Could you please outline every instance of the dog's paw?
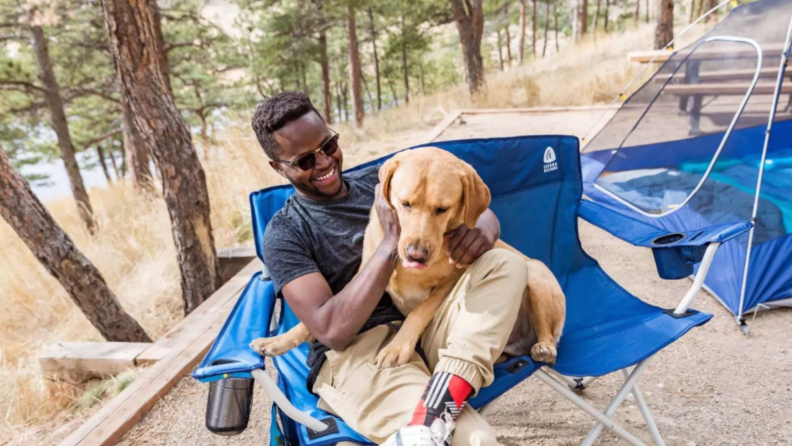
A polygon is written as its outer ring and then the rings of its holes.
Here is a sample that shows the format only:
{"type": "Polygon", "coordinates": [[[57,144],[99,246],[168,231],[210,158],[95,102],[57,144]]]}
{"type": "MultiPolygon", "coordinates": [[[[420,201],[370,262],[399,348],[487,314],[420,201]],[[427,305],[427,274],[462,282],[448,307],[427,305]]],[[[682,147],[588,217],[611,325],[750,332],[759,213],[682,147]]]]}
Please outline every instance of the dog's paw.
{"type": "Polygon", "coordinates": [[[392,342],[380,351],[375,359],[375,364],[377,368],[381,369],[397,367],[408,363],[415,347],[407,344],[397,344],[392,342]]]}
{"type": "Polygon", "coordinates": [[[555,364],[557,355],[557,351],[555,345],[549,343],[543,342],[539,342],[532,347],[530,356],[534,361],[548,364],[553,365],[555,364]]]}
{"type": "Polygon", "coordinates": [[[296,346],[293,341],[292,341],[285,336],[274,336],[276,337],[258,338],[251,342],[250,347],[255,351],[262,355],[272,357],[279,356],[284,354],[296,346]]]}

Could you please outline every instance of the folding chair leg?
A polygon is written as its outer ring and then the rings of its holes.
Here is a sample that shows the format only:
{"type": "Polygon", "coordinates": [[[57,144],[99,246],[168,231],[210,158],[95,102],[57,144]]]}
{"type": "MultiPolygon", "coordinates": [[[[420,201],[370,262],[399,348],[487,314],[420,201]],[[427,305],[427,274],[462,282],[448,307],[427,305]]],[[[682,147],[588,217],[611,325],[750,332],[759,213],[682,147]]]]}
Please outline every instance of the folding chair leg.
{"type": "MultiPolygon", "coordinates": [[[[657,446],[665,446],[664,440],[663,440],[647,406],[636,384],[633,388],[632,392],[635,398],[637,404],[647,424],[649,430],[657,446]]],[[[622,372],[626,379],[629,377],[629,372],[623,368],[622,372]]]]}
{"type": "Polygon", "coordinates": [[[572,391],[564,385],[555,380],[546,372],[540,369],[536,371],[534,375],[539,379],[575,404],[595,419],[600,427],[605,426],[634,446],[647,446],[642,441],[627,431],[572,391]]]}
{"type": "MultiPolygon", "coordinates": [[[[648,361],[644,360],[635,367],[619,391],[608,406],[604,413],[604,415],[610,419],[626,397],[628,393],[630,393],[647,366],[648,361]]],[[[591,446],[597,438],[603,429],[603,425],[597,421],[584,441],[580,446],[591,446]]]]}

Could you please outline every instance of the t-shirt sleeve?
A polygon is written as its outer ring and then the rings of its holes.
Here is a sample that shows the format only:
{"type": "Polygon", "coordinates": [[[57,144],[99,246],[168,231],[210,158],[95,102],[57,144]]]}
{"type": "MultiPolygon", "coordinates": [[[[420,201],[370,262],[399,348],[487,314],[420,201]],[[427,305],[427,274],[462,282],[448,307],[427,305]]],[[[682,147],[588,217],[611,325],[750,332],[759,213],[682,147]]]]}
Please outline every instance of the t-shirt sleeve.
{"type": "Polygon", "coordinates": [[[264,262],[271,274],[276,293],[280,293],[283,287],[290,282],[304,275],[320,271],[307,245],[296,229],[287,220],[275,218],[268,224],[262,244],[262,250],[264,262]]]}

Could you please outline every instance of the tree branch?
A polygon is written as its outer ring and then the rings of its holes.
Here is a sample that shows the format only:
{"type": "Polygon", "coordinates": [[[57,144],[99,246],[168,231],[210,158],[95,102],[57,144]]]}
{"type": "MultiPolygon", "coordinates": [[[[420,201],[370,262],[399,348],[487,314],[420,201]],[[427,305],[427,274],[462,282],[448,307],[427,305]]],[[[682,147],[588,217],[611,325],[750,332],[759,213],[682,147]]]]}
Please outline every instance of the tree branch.
{"type": "Polygon", "coordinates": [[[91,140],[90,140],[83,145],[84,150],[107,139],[122,133],[123,130],[119,128],[120,129],[115,129],[110,131],[91,140]]]}
{"type": "Polygon", "coordinates": [[[20,81],[4,79],[0,79],[0,87],[5,87],[2,89],[10,90],[14,90],[23,92],[28,93],[46,93],[47,90],[32,83],[25,81],[20,81]]]}

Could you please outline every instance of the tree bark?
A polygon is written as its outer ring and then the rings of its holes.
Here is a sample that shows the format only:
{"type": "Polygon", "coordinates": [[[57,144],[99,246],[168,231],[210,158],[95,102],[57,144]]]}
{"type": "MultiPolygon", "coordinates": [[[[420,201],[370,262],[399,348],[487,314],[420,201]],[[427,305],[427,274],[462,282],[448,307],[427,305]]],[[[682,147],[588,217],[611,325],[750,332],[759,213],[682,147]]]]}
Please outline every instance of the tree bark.
{"type": "Polygon", "coordinates": [[[634,20],[636,27],[638,26],[640,13],[640,1],[642,0],[636,0],[635,8],[634,13],[634,20]]]}
{"type": "Polygon", "coordinates": [[[421,60],[419,59],[418,63],[420,78],[421,89],[421,93],[424,95],[426,94],[425,81],[425,74],[423,68],[423,64],[421,60]]]}
{"type": "Polygon", "coordinates": [[[319,41],[320,61],[322,76],[323,113],[326,124],[333,124],[332,101],[332,94],[330,90],[330,72],[326,32],[323,28],[319,34],[318,43],[319,41]]]}
{"type": "Polygon", "coordinates": [[[605,4],[604,19],[604,30],[607,34],[608,31],[609,19],[609,12],[610,0],[606,0],[605,4]]]}
{"type": "Polygon", "coordinates": [[[336,82],[335,85],[336,98],[336,102],[338,117],[339,121],[343,120],[343,112],[341,104],[341,95],[339,83],[336,82]]]}
{"type": "Polygon", "coordinates": [[[707,0],[699,0],[698,8],[697,9],[696,18],[701,17],[701,16],[703,13],[703,8],[706,1],[707,0]]]}
{"type": "Polygon", "coordinates": [[[360,63],[356,31],[355,11],[351,3],[347,3],[347,21],[348,43],[349,69],[349,74],[352,91],[353,109],[357,126],[361,126],[364,118],[364,112],[362,92],[360,76],[360,63]]]}
{"type": "Polygon", "coordinates": [[[656,14],[657,20],[655,32],[655,37],[654,48],[659,50],[665,48],[667,44],[673,40],[673,20],[674,0],[657,0],[657,12],[656,14]]]}
{"type": "Polygon", "coordinates": [[[377,111],[381,110],[381,82],[379,64],[379,60],[377,50],[377,46],[376,42],[377,36],[374,21],[372,8],[368,6],[368,13],[370,21],[370,30],[372,42],[373,50],[373,55],[375,67],[376,84],[377,102],[377,111]]]}
{"type": "Polygon", "coordinates": [[[647,24],[650,23],[650,11],[651,9],[649,0],[646,0],[645,3],[645,21],[647,24]]]}
{"type": "Polygon", "coordinates": [[[520,0],[519,19],[519,27],[518,60],[518,65],[522,65],[524,60],[525,31],[526,25],[526,0],[520,0]]]}
{"type": "Polygon", "coordinates": [[[152,174],[149,165],[149,152],[135,124],[129,104],[122,97],[120,102],[121,104],[123,135],[123,143],[126,148],[129,155],[133,179],[135,186],[145,191],[153,191],[154,187],[152,174]]]}
{"type": "Polygon", "coordinates": [[[161,26],[161,16],[157,0],[148,0],[153,20],[152,24],[153,28],[154,41],[155,41],[157,50],[156,54],[159,60],[160,67],[168,93],[172,96],[172,90],[170,78],[170,71],[168,59],[168,55],[161,26]]]}
{"type": "Polygon", "coordinates": [[[537,42],[536,35],[537,37],[536,31],[536,27],[537,5],[537,0],[532,0],[532,54],[534,61],[537,55],[536,40],[537,42]]]}
{"type": "Polygon", "coordinates": [[[579,7],[577,13],[578,32],[577,37],[578,40],[582,39],[586,35],[588,27],[588,0],[579,0],[579,7]]]}
{"type": "Polygon", "coordinates": [[[4,152],[0,149],[0,213],[49,273],[58,280],[73,301],[91,323],[107,341],[122,342],[152,342],[145,331],[121,306],[100,273],[76,247],[70,238],[56,222],[34,194],[29,185],[12,167],[4,152]]]}
{"type": "Polygon", "coordinates": [[[496,32],[497,40],[497,51],[498,55],[499,69],[504,72],[504,61],[502,51],[502,47],[501,30],[497,28],[496,32]]]}
{"type": "Polygon", "coordinates": [[[111,146],[108,156],[116,178],[120,179],[123,178],[118,168],[114,155],[113,151],[111,146]]]}
{"type": "Polygon", "coordinates": [[[182,298],[186,315],[192,312],[220,286],[219,264],[216,256],[210,216],[210,206],[205,176],[193,145],[188,127],[168,91],[157,44],[154,14],[149,2],[129,2],[125,0],[102,0],[103,8],[116,68],[121,85],[122,99],[128,101],[134,116],[134,121],[150,151],[155,157],[162,179],[163,195],[169,212],[181,275],[182,298]]]}
{"type": "Polygon", "coordinates": [[[127,169],[126,154],[125,146],[123,144],[120,146],[121,158],[121,164],[120,168],[121,176],[120,178],[125,178],[127,169]]]}
{"type": "Polygon", "coordinates": [[[361,72],[360,75],[364,89],[370,105],[373,110],[374,106],[373,97],[368,85],[365,75],[361,72]]]}
{"type": "Polygon", "coordinates": [[[31,41],[39,70],[39,76],[45,90],[44,94],[50,114],[52,127],[56,135],[60,152],[69,180],[73,196],[76,202],[79,214],[89,232],[93,234],[96,228],[91,203],[81,175],[76,157],[76,152],[70,135],[68,122],[60,92],[60,88],[55,75],[49,53],[48,41],[41,27],[35,24],[35,8],[29,12],[31,41]]]}
{"type": "Polygon", "coordinates": [[[105,158],[104,152],[101,146],[101,143],[95,145],[98,161],[105,177],[109,185],[113,185],[113,181],[108,170],[105,158]]]}
{"type": "Polygon", "coordinates": [[[404,30],[404,17],[405,16],[401,15],[401,56],[402,62],[403,80],[405,92],[405,104],[409,104],[410,94],[408,64],[406,38],[404,30]]]}
{"type": "Polygon", "coordinates": [[[463,52],[465,68],[465,79],[468,85],[470,94],[474,96],[481,91],[485,84],[483,64],[483,59],[481,53],[481,44],[484,26],[483,5],[483,0],[449,0],[458,31],[463,52]]]}
{"type": "Polygon", "coordinates": [[[391,91],[393,99],[395,105],[393,106],[398,107],[399,103],[397,95],[394,87],[393,82],[390,81],[390,79],[386,79],[386,83],[387,83],[391,91]]]}
{"type": "Polygon", "coordinates": [[[546,0],[546,6],[545,25],[544,30],[543,41],[542,58],[546,57],[546,52],[548,39],[548,35],[550,19],[550,2],[546,0]]]}
{"type": "Polygon", "coordinates": [[[343,101],[342,99],[344,109],[345,121],[349,121],[348,96],[348,84],[344,83],[342,85],[342,95],[343,101]]]}
{"type": "Polygon", "coordinates": [[[505,35],[505,41],[506,51],[508,66],[510,67],[512,64],[512,58],[511,47],[510,34],[509,23],[508,20],[505,29],[504,27],[505,35]]]}

